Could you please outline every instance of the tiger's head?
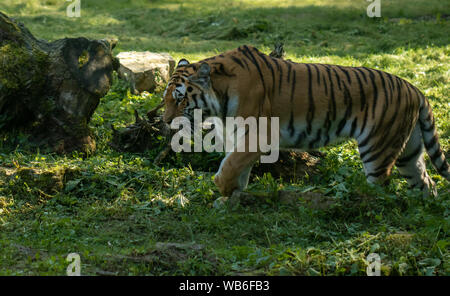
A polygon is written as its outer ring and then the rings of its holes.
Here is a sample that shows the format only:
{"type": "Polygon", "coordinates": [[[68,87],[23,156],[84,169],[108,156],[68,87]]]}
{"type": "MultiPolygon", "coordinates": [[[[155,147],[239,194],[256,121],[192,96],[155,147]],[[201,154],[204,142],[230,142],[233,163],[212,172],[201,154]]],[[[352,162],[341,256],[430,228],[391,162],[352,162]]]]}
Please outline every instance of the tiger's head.
{"type": "Polygon", "coordinates": [[[182,116],[186,116],[192,123],[193,119],[194,109],[201,109],[203,114],[207,116],[211,116],[218,115],[219,111],[219,105],[215,94],[212,89],[210,76],[211,72],[211,68],[207,63],[191,64],[183,58],[178,64],[175,72],[172,76],[167,86],[163,96],[164,96],[165,111],[163,117],[164,122],[170,124],[175,117],[182,116]]]}

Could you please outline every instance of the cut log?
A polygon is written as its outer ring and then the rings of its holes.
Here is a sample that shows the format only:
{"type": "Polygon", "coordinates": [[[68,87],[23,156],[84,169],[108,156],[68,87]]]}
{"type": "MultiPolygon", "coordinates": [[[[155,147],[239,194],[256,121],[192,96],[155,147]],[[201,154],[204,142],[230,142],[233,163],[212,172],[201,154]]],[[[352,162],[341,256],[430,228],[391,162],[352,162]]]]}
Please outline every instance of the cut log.
{"type": "Polygon", "coordinates": [[[153,92],[158,86],[161,87],[167,83],[175,68],[175,60],[167,53],[154,53],[146,51],[147,52],[120,52],[117,56],[120,60],[120,66],[118,71],[119,77],[129,82],[130,84],[131,91],[136,94],[140,93],[144,91],[153,92]]]}
{"type": "Polygon", "coordinates": [[[110,88],[112,81],[112,72],[119,67],[119,61],[112,56],[112,50],[118,41],[112,40],[89,40],[85,38],[66,38],[49,43],[43,40],[36,39],[24,26],[0,12],[0,133],[9,132],[13,129],[23,130],[32,135],[31,140],[39,146],[46,145],[58,152],[69,152],[75,150],[89,153],[95,151],[95,142],[88,127],[92,115],[99,103],[100,98],[106,94],[110,88]]]}

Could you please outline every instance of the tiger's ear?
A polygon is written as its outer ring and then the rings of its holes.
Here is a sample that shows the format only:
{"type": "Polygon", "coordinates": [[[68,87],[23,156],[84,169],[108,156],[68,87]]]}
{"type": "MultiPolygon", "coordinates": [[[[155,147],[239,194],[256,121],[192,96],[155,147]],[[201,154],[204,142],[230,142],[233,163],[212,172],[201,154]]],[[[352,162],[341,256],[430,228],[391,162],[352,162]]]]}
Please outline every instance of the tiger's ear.
{"type": "Polygon", "coordinates": [[[183,59],[180,60],[177,66],[177,67],[184,66],[190,64],[189,61],[183,58],[183,59]]]}
{"type": "Polygon", "coordinates": [[[198,70],[198,74],[199,78],[209,78],[210,76],[211,69],[209,65],[206,63],[202,63],[199,68],[198,70]]]}
{"type": "Polygon", "coordinates": [[[201,85],[202,87],[206,88],[209,86],[210,80],[210,74],[211,70],[210,66],[206,63],[202,63],[197,71],[197,73],[189,77],[189,80],[196,83],[201,85]]]}

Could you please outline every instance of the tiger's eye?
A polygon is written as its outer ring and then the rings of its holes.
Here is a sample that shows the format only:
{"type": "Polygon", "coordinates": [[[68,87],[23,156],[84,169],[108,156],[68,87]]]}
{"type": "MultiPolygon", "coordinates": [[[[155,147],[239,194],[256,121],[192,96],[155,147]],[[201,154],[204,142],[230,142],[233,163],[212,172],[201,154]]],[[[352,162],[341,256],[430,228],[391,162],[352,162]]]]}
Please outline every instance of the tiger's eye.
{"type": "Polygon", "coordinates": [[[190,85],[187,89],[188,92],[192,92],[193,90],[193,89],[190,85]]]}

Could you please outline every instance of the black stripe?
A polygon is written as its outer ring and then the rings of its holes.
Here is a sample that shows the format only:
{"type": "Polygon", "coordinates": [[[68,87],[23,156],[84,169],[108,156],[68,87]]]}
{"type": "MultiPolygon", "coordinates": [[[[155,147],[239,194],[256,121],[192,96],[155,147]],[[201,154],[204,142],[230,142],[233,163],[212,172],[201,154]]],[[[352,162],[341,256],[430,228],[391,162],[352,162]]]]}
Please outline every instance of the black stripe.
{"type": "Polygon", "coordinates": [[[384,170],[381,170],[371,173],[368,174],[367,177],[372,176],[372,177],[376,177],[376,178],[384,174],[385,172],[386,174],[386,170],[382,169],[384,170]]]}
{"type": "Polygon", "coordinates": [[[322,76],[324,85],[325,87],[325,95],[328,96],[328,89],[327,84],[325,80],[325,76],[322,76]]]}
{"type": "MultiPolygon", "coordinates": [[[[432,116],[431,111],[432,110],[428,110],[428,115],[426,119],[424,120],[422,120],[420,114],[423,110],[425,108],[426,108],[424,105],[419,109],[419,116],[418,123],[419,121],[421,131],[425,141],[425,137],[428,137],[431,132],[433,132],[433,138],[436,134],[436,131],[434,130],[435,126],[434,120],[430,123],[430,117],[432,116]],[[425,127],[426,124],[430,124],[427,129],[425,127]]],[[[427,144],[425,143],[425,147],[427,147],[427,144]]]]}
{"type": "Polygon", "coordinates": [[[247,63],[246,59],[242,59],[242,60],[244,63],[247,69],[250,70],[249,64],[247,63]]]}
{"type": "Polygon", "coordinates": [[[366,99],[365,94],[361,80],[359,76],[358,72],[355,71],[355,75],[357,79],[360,91],[361,106],[361,110],[362,112],[366,104],[366,99]]]}
{"type": "Polygon", "coordinates": [[[295,130],[293,123],[293,115],[294,105],[293,105],[296,82],[296,73],[294,70],[293,75],[293,81],[291,91],[291,96],[290,100],[291,106],[291,115],[288,129],[290,130],[290,134],[291,138],[294,134],[295,130]]]}
{"type": "Polygon", "coordinates": [[[372,137],[373,133],[374,135],[374,131],[376,127],[375,125],[373,126],[372,126],[371,130],[364,140],[358,143],[358,147],[361,148],[365,146],[369,143],[369,141],[372,137]]]}
{"type": "Polygon", "coordinates": [[[367,154],[372,152],[372,148],[374,147],[370,147],[369,149],[364,152],[361,153],[360,151],[360,156],[361,160],[363,160],[367,154]]]}
{"type": "Polygon", "coordinates": [[[245,69],[245,66],[244,65],[239,58],[232,56],[231,55],[231,59],[237,64],[244,69],[245,69]]]}
{"type": "MultiPolygon", "coordinates": [[[[370,157],[370,161],[377,159],[381,154],[385,153],[386,150],[391,148],[394,147],[394,143],[399,141],[395,131],[389,139],[388,138],[389,134],[393,131],[392,130],[387,128],[384,132],[379,138],[380,140],[372,146],[369,150],[364,153],[364,155],[368,153],[369,152],[371,152],[379,150],[380,151],[370,157]]],[[[392,127],[397,118],[395,113],[393,113],[391,118],[387,124],[385,125],[388,127],[392,127]]],[[[375,130],[371,130],[376,134],[377,134],[379,128],[383,126],[380,124],[375,130]]],[[[386,112],[384,109],[382,117],[380,122],[384,122],[384,114],[385,116],[386,112]]],[[[402,142],[403,144],[403,139],[402,142]]]]}
{"type": "Polygon", "coordinates": [[[351,84],[351,78],[347,70],[345,70],[342,66],[338,66],[338,67],[346,76],[348,83],[351,84]]]}
{"type": "Polygon", "coordinates": [[[272,77],[272,98],[274,97],[275,85],[275,76],[273,67],[270,63],[266,58],[264,54],[258,51],[257,52],[258,56],[263,60],[266,65],[270,70],[272,77]]]}
{"type": "Polygon", "coordinates": [[[442,153],[441,149],[437,149],[433,154],[434,155],[430,155],[430,159],[433,164],[435,163],[438,158],[441,158],[439,157],[443,154],[442,153]]]}
{"type": "MultiPolygon", "coordinates": [[[[385,153],[386,149],[387,148],[391,146],[392,146],[392,141],[388,142],[387,141],[382,143],[386,143],[378,152],[372,155],[369,159],[363,161],[366,162],[371,162],[377,159],[383,154],[385,153]]],[[[367,151],[363,154],[365,155],[370,152],[372,152],[378,150],[377,148],[378,144],[382,141],[380,141],[373,146],[367,151]]],[[[394,139],[391,138],[391,140],[397,140],[394,136],[394,139]]],[[[381,139],[383,139],[382,137],[381,139]]],[[[362,156],[361,158],[363,158],[362,156]]]]}
{"type": "Polygon", "coordinates": [[[330,141],[329,132],[331,127],[330,112],[328,111],[326,116],[325,123],[326,132],[325,135],[325,139],[324,146],[328,145],[328,144],[330,141]]]}
{"type": "Polygon", "coordinates": [[[364,110],[363,124],[362,126],[359,134],[358,137],[362,135],[365,130],[367,123],[368,119],[368,115],[369,111],[368,110],[369,106],[370,105],[366,104],[365,111],[364,110]]]}
{"type": "MultiPolygon", "coordinates": [[[[430,111],[432,110],[428,110],[428,113],[427,118],[422,122],[426,122],[425,123],[432,121],[431,120],[432,113],[430,111]]],[[[424,123],[421,122],[423,121],[419,121],[421,125],[421,128],[424,128],[424,123]]],[[[433,122],[434,124],[434,119],[433,122]]]]}
{"type": "Polygon", "coordinates": [[[291,106],[293,103],[294,95],[295,91],[296,81],[296,71],[294,71],[293,74],[293,80],[291,90],[291,106]]]}
{"type": "Polygon", "coordinates": [[[290,121],[289,119],[288,129],[291,137],[293,137],[295,131],[293,123],[293,111],[291,107],[290,116],[290,121]]]}
{"type": "Polygon", "coordinates": [[[277,58],[271,57],[270,56],[271,59],[275,64],[278,70],[282,69],[281,68],[280,64],[278,62],[277,58]]]}
{"type": "Polygon", "coordinates": [[[215,104],[211,104],[211,106],[213,110],[212,111],[214,112],[214,116],[216,116],[220,115],[219,111],[217,110],[215,104]]]}
{"type": "Polygon", "coordinates": [[[351,126],[350,137],[353,137],[357,126],[357,117],[355,117],[353,121],[351,126]]]}
{"type": "Polygon", "coordinates": [[[396,77],[396,85],[398,92],[398,94],[397,99],[399,104],[401,103],[402,95],[402,91],[401,93],[402,87],[402,80],[400,78],[396,77]]]}
{"type": "Polygon", "coordinates": [[[445,173],[448,171],[449,167],[448,163],[447,163],[445,159],[439,168],[436,168],[437,170],[440,174],[445,173]]]}
{"type": "Polygon", "coordinates": [[[421,99],[424,99],[424,96],[423,95],[414,85],[410,84],[410,88],[414,91],[416,95],[419,100],[419,104],[421,101],[421,99]]]}
{"type": "Polygon", "coordinates": [[[286,61],[283,62],[287,63],[288,69],[287,81],[289,84],[290,80],[292,66],[290,62],[286,61]]]}
{"type": "Polygon", "coordinates": [[[385,80],[383,76],[383,72],[375,69],[375,70],[378,74],[382,83],[382,87],[384,92],[385,100],[385,104],[388,105],[389,105],[389,101],[388,101],[389,99],[385,80]]]}
{"type": "Polygon", "coordinates": [[[326,67],[328,76],[329,77],[330,85],[331,96],[332,104],[332,119],[333,121],[336,120],[336,104],[334,90],[334,86],[333,81],[331,76],[330,67],[329,69],[328,65],[323,65],[326,67]]]}
{"type": "Polygon", "coordinates": [[[198,95],[194,94],[193,93],[192,98],[195,104],[195,109],[199,108],[198,105],[197,96],[198,95]]]}
{"type": "Polygon", "coordinates": [[[311,64],[311,67],[312,65],[315,69],[317,74],[317,82],[319,86],[321,85],[320,72],[318,68],[315,64],[311,64]]]}
{"type": "Polygon", "coordinates": [[[375,170],[376,171],[383,169],[385,169],[386,170],[389,165],[393,163],[395,156],[394,154],[389,154],[391,155],[388,155],[382,163],[382,164],[378,166],[375,170]]]}
{"type": "Polygon", "coordinates": [[[208,107],[208,105],[206,101],[206,99],[203,93],[201,93],[200,97],[205,107],[208,107]]]}
{"type": "Polygon", "coordinates": [[[214,62],[210,64],[215,65],[219,67],[215,67],[215,73],[221,75],[227,76],[228,77],[232,77],[233,75],[228,74],[225,69],[223,64],[218,62],[214,62]]]}
{"type": "Polygon", "coordinates": [[[408,94],[407,99],[408,97],[408,103],[411,107],[412,108],[414,104],[413,102],[413,98],[411,92],[409,83],[406,83],[406,89],[408,94]]]}
{"type": "Polygon", "coordinates": [[[435,146],[438,141],[436,134],[434,134],[432,138],[431,138],[429,142],[426,142],[424,143],[427,150],[429,150],[433,147],[435,146]]]}
{"type": "Polygon", "coordinates": [[[225,122],[225,117],[227,117],[228,107],[229,98],[228,94],[228,90],[226,91],[225,92],[223,98],[223,109],[222,107],[223,113],[223,119],[225,122]]]}
{"type": "Polygon", "coordinates": [[[297,139],[295,143],[295,147],[299,147],[300,143],[306,138],[306,134],[304,130],[303,132],[299,133],[297,139]]]}
{"type": "Polygon", "coordinates": [[[362,75],[365,82],[366,83],[367,83],[367,79],[365,74],[362,70],[361,67],[353,68],[356,70],[360,73],[362,74],[360,75],[362,75]]]}
{"type": "Polygon", "coordinates": [[[399,166],[403,166],[403,165],[408,163],[411,160],[417,156],[417,154],[421,153],[422,151],[422,145],[420,144],[412,153],[404,157],[400,157],[396,162],[396,165],[399,166]]]}
{"type": "Polygon", "coordinates": [[[336,135],[339,136],[342,130],[345,126],[347,122],[351,115],[352,111],[352,98],[348,89],[346,85],[344,83],[344,101],[347,106],[346,111],[344,117],[340,122],[336,131],[336,135]]]}
{"type": "Polygon", "coordinates": [[[428,128],[426,128],[424,127],[424,123],[423,125],[421,121],[420,124],[421,122],[421,128],[422,132],[429,132],[434,131],[435,127],[435,123],[434,120],[428,128]]]}
{"type": "Polygon", "coordinates": [[[372,85],[372,88],[374,92],[373,103],[372,114],[372,118],[375,118],[375,112],[377,103],[378,95],[378,90],[375,82],[375,78],[374,73],[370,70],[372,69],[363,68],[366,69],[369,73],[369,77],[371,81],[372,85]]]}
{"type": "Polygon", "coordinates": [[[394,96],[394,86],[395,88],[394,83],[392,77],[394,75],[387,73],[385,73],[389,79],[390,96],[390,100],[392,103],[394,96]]]}
{"type": "Polygon", "coordinates": [[[317,131],[315,139],[311,142],[309,143],[309,147],[310,149],[314,148],[316,142],[317,143],[321,138],[322,129],[319,128],[317,131]]]}
{"type": "MultiPolygon", "coordinates": [[[[328,103],[328,108],[324,124],[325,129],[326,129],[325,133],[325,137],[324,146],[328,145],[328,144],[330,141],[329,130],[330,132],[331,126],[330,114],[332,107],[332,102],[330,99],[328,103]]],[[[324,75],[322,76],[324,87],[325,85],[325,93],[328,97],[328,89],[326,81],[326,76],[324,75]]],[[[323,64],[320,64],[320,66],[322,66],[326,68],[323,64]]]]}
{"type": "Polygon", "coordinates": [[[312,76],[311,69],[309,65],[310,64],[305,64],[307,68],[308,72],[308,93],[309,105],[307,115],[307,133],[310,134],[311,132],[312,127],[312,123],[314,116],[315,108],[313,95],[312,84],[312,76]]]}
{"type": "MultiPolygon", "coordinates": [[[[264,92],[265,95],[266,93],[266,86],[264,80],[264,76],[258,63],[256,59],[250,50],[250,49],[245,45],[243,46],[245,50],[241,50],[244,55],[254,64],[257,69],[258,72],[263,86],[264,92]]],[[[263,100],[264,98],[260,99],[263,100]]]]}
{"type": "Polygon", "coordinates": [[[273,62],[276,64],[279,75],[279,81],[278,85],[279,95],[281,94],[283,73],[282,70],[282,68],[278,62],[276,58],[271,57],[273,62]]]}
{"type": "Polygon", "coordinates": [[[341,80],[337,72],[334,67],[334,66],[331,68],[335,74],[337,81],[337,83],[339,90],[342,90],[341,85],[341,80]]]}

